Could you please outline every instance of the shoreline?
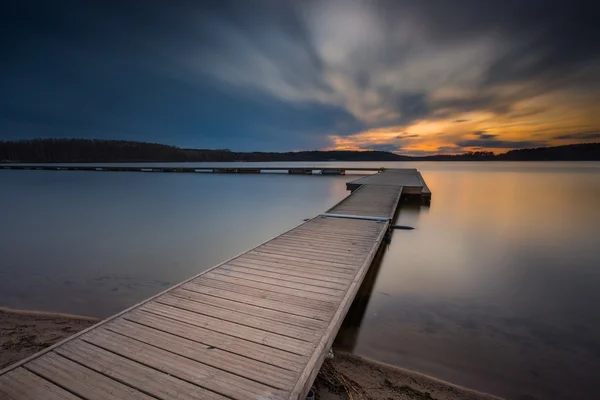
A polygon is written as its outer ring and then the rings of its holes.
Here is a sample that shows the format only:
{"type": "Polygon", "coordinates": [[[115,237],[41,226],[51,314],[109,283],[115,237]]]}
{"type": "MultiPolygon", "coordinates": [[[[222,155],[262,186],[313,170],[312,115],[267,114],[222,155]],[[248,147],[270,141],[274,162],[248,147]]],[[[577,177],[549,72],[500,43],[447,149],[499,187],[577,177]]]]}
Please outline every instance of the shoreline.
{"type": "MultiPolygon", "coordinates": [[[[360,399],[379,400],[397,399],[436,400],[496,400],[500,398],[461,387],[423,374],[372,360],[334,349],[334,358],[325,360],[313,387],[316,389],[317,399],[326,400],[360,399]]],[[[29,310],[18,310],[0,307],[0,370],[13,364],[71,336],[80,331],[96,324],[101,319],[77,315],[29,310]]]]}
{"type": "Polygon", "coordinates": [[[84,329],[97,323],[99,319],[75,315],[29,310],[18,310],[0,307],[0,370],[40,351],[84,329]]]}
{"type": "Polygon", "coordinates": [[[40,317],[55,318],[62,318],[71,320],[92,321],[99,322],[101,319],[98,318],[80,315],[64,313],[42,311],[36,310],[29,310],[13,309],[8,307],[4,307],[0,306],[0,314],[4,313],[6,314],[34,316],[40,317]]]}

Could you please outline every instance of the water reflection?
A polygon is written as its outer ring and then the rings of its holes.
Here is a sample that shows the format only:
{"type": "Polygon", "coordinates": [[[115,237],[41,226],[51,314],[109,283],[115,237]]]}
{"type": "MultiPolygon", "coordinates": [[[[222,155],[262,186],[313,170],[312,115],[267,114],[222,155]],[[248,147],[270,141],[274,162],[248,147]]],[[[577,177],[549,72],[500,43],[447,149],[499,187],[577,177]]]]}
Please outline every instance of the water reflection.
{"type": "Polygon", "coordinates": [[[333,345],[336,348],[341,348],[347,351],[354,351],[357,344],[358,337],[375,285],[381,265],[381,260],[388,245],[383,245],[378,252],[375,257],[372,265],[368,271],[360,287],[346,316],[333,345]]]}
{"type": "Polygon", "coordinates": [[[512,398],[545,399],[594,398],[596,393],[594,376],[600,367],[600,275],[598,250],[600,227],[600,166],[570,166],[561,172],[550,164],[551,174],[536,164],[530,169],[525,168],[519,172],[501,167],[491,171],[484,164],[485,174],[475,169],[469,173],[459,169],[438,170],[424,174],[433,193],[431,208],[403,206],[396,223],[417,227],[412,231],[395,231],[393,240],[383,257],[374,284],[369,284],[371,295],[362,314],[360,329],[353,327],[354,340],[350,344],[358,354],[433,375],[460,384],[512,398]]]}

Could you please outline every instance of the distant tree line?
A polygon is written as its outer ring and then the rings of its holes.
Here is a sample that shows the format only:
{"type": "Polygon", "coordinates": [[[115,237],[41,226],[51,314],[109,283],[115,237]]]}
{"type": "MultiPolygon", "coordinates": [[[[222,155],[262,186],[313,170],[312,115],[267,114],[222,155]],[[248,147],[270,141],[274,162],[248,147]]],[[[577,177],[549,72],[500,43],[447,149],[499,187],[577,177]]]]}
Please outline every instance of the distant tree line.
{"type": "Polygon", "coordinates": [[[263,162],[276,161],[409,161],[413,160],[426,161],[523,161],[562,160],[567,161],[590,160],[600,160],[600,143],[592,143],[529,149],[512,150],[506,153],[496,155],[492,152],[485,151],[469,152],[457,155],[440,155],[416,157],[406,156],[384,151],[312,151],[290,152],[235,152],[225,149],[218,150],[202,149],[186,149],[161,144],[131,141],[84,139],[33,139],[35,140],[0,141],[0,162],[30,162],[49,163],[72,162],[222,162],[245,161],[263,162]]]}
{"type": "Polygon", "coordinates": [[[513,150],[495,157],[499,160],[516,161],[523,160],[542,161],[546,160],[559,161],[600,161],[600,143],[586,143],[582,144],[578,144],[539,148],[513,150]]]}
{"type": "Polygon", "coordinates": [[[167,145],[151,143],[130,141],[85,139],[36,139],[32,140],[8,141],[0,142],[0,162],[39,162],[44,163],[77,162],[220,162],[247,161],[328,161],[332,160],[341,161],[392,161],[410,159],[410,157],[400,156],[393,153],[380,151],[330,151],[274,152],[235,152],[225,149],[220,150],[198,149],[185,149],[167,145]]]}

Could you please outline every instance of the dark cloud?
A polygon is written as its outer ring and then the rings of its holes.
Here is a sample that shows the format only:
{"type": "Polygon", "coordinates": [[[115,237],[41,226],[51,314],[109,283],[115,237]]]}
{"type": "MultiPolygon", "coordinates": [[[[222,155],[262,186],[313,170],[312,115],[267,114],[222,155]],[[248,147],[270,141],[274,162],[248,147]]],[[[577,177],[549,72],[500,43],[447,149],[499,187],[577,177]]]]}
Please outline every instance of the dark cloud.
{"type": "Polygon", "coordinates": [[[507,0],[499,2],[472,0],[460,0],[451,2],[433,0],[418,2],[396,2],[399,9],[409,3],[414,11],[428,27],[427,31],[432,39],[445,42],[452,42],[477,37],[499,37],[508,45],[494,55],[494,61],[486,73],[487,83],[513,82],[527,80],[541,81],[558,78],[561,74],[570,73],[593,60],[597,61],[600,54],[600,31],[597,25],[597,4],[588,0],[558,1],[536,0],[507,0]]]}
{"type": "Polygon", "coordinates": [[[512,141],[499,139],[499,135],[486,133],[485,131],[476,131],[471,134],[472,139],[464,139],[456,141],[456,146],[464,148],[471,148],[478,150],[489,148],[518,149],[522,148],[541,147],[547,145],[547,141],[534,141],[530,140],[516,141],[512,141]]]}
{"type": "Polygon", "coordinates": [[[478,131],[473,133],[473,135],[477,136],[479,139],[488,140],[494,138],[498,136],[494,134],[489,134],[484,131],[478,131]]]}
{"type": "Polygon", "coordinates": [[[387,144],[375,144],[369,145],[365,147],[367,150],[382,151],[394,152],[401,151],[402,147],[398,145],[390,143],[385,143],[387,144]]]}
{"type": "MultiPolygon", "coordinates": [[[[414,92],[412,93],[388,93],[383,96],[383,101],[390,109],[398,112],[400,116],[393,122],[400,124],[408,124],[425,117],[431,114],[430,104],[427,97],[427,93],[423,92],[419,93],[414,92]]],[[[381,90],[385,92],[386,90],[381,90]]]]}
{"type": "Polygon", "coordinates": [[[487,75],[489,83],[536,81],[540,84],[551,86],[564,81],[565,77],[598,60],[600,49],[600,31],[597,26],[597,5],[590,1],[539,1],[522,2],[513,16],[519,22],[504,25],[507,29],[504,33],[510,38],[513,46],[497,56],[487,75]]]}
{"type": "Polygon", "coordinates": [[[547,145],[547,142],[543,141],[511,141],[495,139],[485,140],[487,139],[468,139],[464,140],[460,140],[456,142],[456,145],[465,148],[473,147],[482,148],[491,148],[514,149],[530,148],[543,147],[547,145]]]}
{"type": "Polygon", "coordinates": [[[414,138],[416,138],[420,136],[417,134],[409,134],[405,132],[405,133],[402,134],[395,137],[397,139],[414,138]]]}
{"type": "Polygon", "coordinates": [[[453,121],[456,123],[468,122],[470,120],[466,119],[458,119],[453,121]]]}
{"type": "Polygon", "coordinates": [[[556,136],[555,139],[562,140],[600,140],[600,130],[595,130],[597,131],[590,131],[573,133],[556,136]]]}

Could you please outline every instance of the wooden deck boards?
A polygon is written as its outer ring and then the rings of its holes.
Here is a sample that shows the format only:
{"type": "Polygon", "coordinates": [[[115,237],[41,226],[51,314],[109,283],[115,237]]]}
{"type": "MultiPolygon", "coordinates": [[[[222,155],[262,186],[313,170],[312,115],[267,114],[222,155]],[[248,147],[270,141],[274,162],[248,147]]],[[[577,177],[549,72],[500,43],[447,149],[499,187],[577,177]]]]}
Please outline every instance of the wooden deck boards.
{"type": "Polygon", "coordinates": [[[427,203],[431,200],[431,193],[420,172],[413,168],[411,169],[390,169],[383,172],[362,177],[347,183],[347,189],[353,191],[361,187],[376,185],[382,186],[403,187],[404,194],[418,195],[421,199],[427,203]]]}
{"type": "Polygon", "coordinates": [[[10,399],[97,399],[120,398],[156,399],[303,399],[309,389],[366,273],[382,242],[399,202],[402,186],[379,184],[365,185],[329,210],[330,214],[381,217],[385,221],[324,217],[317,217],[265,243],[153,297],[105,321],[0,372],[0,397],[10,399]]]}

